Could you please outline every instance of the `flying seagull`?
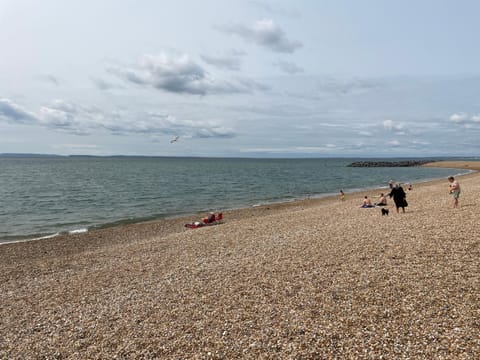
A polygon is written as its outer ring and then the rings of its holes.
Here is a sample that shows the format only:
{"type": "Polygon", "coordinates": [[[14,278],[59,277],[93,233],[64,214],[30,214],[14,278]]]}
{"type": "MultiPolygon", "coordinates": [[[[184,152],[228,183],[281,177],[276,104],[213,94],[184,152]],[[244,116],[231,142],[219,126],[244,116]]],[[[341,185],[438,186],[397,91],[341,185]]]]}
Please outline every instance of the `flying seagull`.
{"type": "Polygon", "coordinates": [[[177,136],[169,141],[171,142],[169,143],[173,143],[179,140],[179,136],[177,136]]]}

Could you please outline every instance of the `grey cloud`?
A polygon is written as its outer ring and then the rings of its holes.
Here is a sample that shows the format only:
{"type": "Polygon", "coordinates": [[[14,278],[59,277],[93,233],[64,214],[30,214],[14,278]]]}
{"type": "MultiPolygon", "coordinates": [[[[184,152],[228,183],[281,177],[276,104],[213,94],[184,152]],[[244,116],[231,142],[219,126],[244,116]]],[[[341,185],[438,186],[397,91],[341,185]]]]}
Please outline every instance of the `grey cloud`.
{"type": "Polygon", "coordinates": [[[94,84],[98,89],[103,90],[120,89],[124,88],[120,85],[116,84],[103,80],[105,79],[99,78],[91,77],[91,79],[94,84]]]}
{"type": "Polygon", "coordinates": [[[202,60],[206,63],[221,69],[225,69],[229,70],[236,71],[240,70],[241,64],[241,60],[238,55],[234,54],[223,56],[217,56],[201,55],[202,60]]]}
{"type": "Polygon", "coordinates": [[[88,134],[83,127],[83,125],[79,119],[82,115],[77,107],[71,104],[58,100],[47,106],[42,106],[37,113],[22,109],[20,106],[7,99],[0,99],[0,116],[2,116],[9,122],[19,123],[29,125],[37,125],[78,134],[88,134]]]}
{"type": "Polygon", "coordinates": [[[247,81],[239,82],[235,83],[211,77],[202,67],[194,62],[187,55],[171,56],[164,53],[157,56],[145,55],[139,64],[131,68],[114,67],[109,69],[110,73],[115,75],[126,81],[137,85],[148,86],[171,93],[201,95],[214,94],[223,94],[248,93],[261,88],[257,86],[253,86],[247,81]]]}
{"type": "Polygon", "coordinates": [[[106,70],[113,75],[117,76],[126,81],[137,85],[145,85],[149,82],[148,81],[147,79],[142,78],[141,74],[137,73],[138,70],[135,70],[117,66],[115,67],[111,67],[106,70]]]}
{"type": "Polygon", "coordinates": [[[166,54],[162,54],[156,57],[152,56],[145,56],[142,61],[141,65],[147,73],[147,79],[149,79],[154,87],[172,92],[199,94],[205,94],[205,84],[206,74],[203,68],[191,60],[188,56],[184,55],[175,58],[167,56],[166,54]]]}
{"type": "Polygon", "coordinates": [[[285,61],[280,61],[275,64],[275,65],[279,67],[282,71],[289,74],[293,74],[300,73],[304,71],[304,69],[295,64],[296,63],[285,61]]]}
{"type": "Polygon", "coordinates": [[[251,79],[241,78],[243,79],[238,78],[237,81],[241,88],[246,90],[242,92],[246,92],[250,93],[256,91],[260,91],[264,92],[269,90],[271,88],[270,87],[264,84],[263,84],[251,79]]]}
{"type": "Polygon", "coordinates": [[[0,101],[0,118],[4,118],[7,122],[16,123],[29,124],[36,123],[37,119],[35,115],[25,110],[18,105],[14,103],[8,99],[2,98],[0,101]]]}
{"type": "Polygon", "coordinates": [[[46,75],[42,75],[37,78],[43,82],[44,82],[55,85],[56,86],[60,85],[60,80],[56,77],[52,75],[48,74],[46,75]]]}
{"type": "Polygon", "coordinates": [[[283,30],[276,25],[272,19],[263,19],[258,21],[252,26],[248,27],[240,24],[218,26],[218,29],[226,33],[237,35],[248,41],[252,41],[258,45],[265,47],[275,52],[288,53],[292,53],[297,49],[303,46],[301,42],[288,39],[283,30]]]}

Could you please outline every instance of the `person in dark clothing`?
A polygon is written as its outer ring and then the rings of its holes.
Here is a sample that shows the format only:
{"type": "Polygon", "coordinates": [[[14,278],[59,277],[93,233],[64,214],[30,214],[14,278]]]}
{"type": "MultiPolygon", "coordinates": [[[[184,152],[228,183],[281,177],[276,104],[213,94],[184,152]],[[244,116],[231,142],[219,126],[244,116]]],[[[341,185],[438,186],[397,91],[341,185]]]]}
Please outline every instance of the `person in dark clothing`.
{"type": "Polygon", "coordinates": [[[399,212],[399,208],[402,208],[403,213],[405,213],[405,207],[408,206],[406,199],[406,194],[400,184],[396,184],[392,189],[388,196],[391,198],[393,197],[394,202],[396,207],[397,213],[399,212]]]}

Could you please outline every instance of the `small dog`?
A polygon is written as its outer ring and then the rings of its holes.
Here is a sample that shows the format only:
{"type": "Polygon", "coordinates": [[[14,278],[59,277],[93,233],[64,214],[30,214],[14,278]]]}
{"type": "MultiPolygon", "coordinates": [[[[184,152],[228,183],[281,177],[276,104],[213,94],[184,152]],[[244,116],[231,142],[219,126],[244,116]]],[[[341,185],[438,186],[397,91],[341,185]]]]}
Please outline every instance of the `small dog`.
{"type": "Polygon", "coordinates": [[[383,208],[381,210],[382,216],[387,215],[388,217],[389,213],[389,209],[383,208]]]}

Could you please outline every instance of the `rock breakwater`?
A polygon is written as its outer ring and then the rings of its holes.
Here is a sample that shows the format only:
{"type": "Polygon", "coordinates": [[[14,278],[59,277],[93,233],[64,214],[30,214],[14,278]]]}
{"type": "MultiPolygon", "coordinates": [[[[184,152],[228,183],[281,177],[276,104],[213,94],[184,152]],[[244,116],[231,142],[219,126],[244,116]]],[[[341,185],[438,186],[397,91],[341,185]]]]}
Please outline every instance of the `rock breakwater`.
{"type": "Polygon", "coordinates": [[[434,162],[434,160],[404,160],[400,161],[360,161],[354,162],[348,165],[350,167],[405,167],[420,166],[429,163],[434,162]]]}

